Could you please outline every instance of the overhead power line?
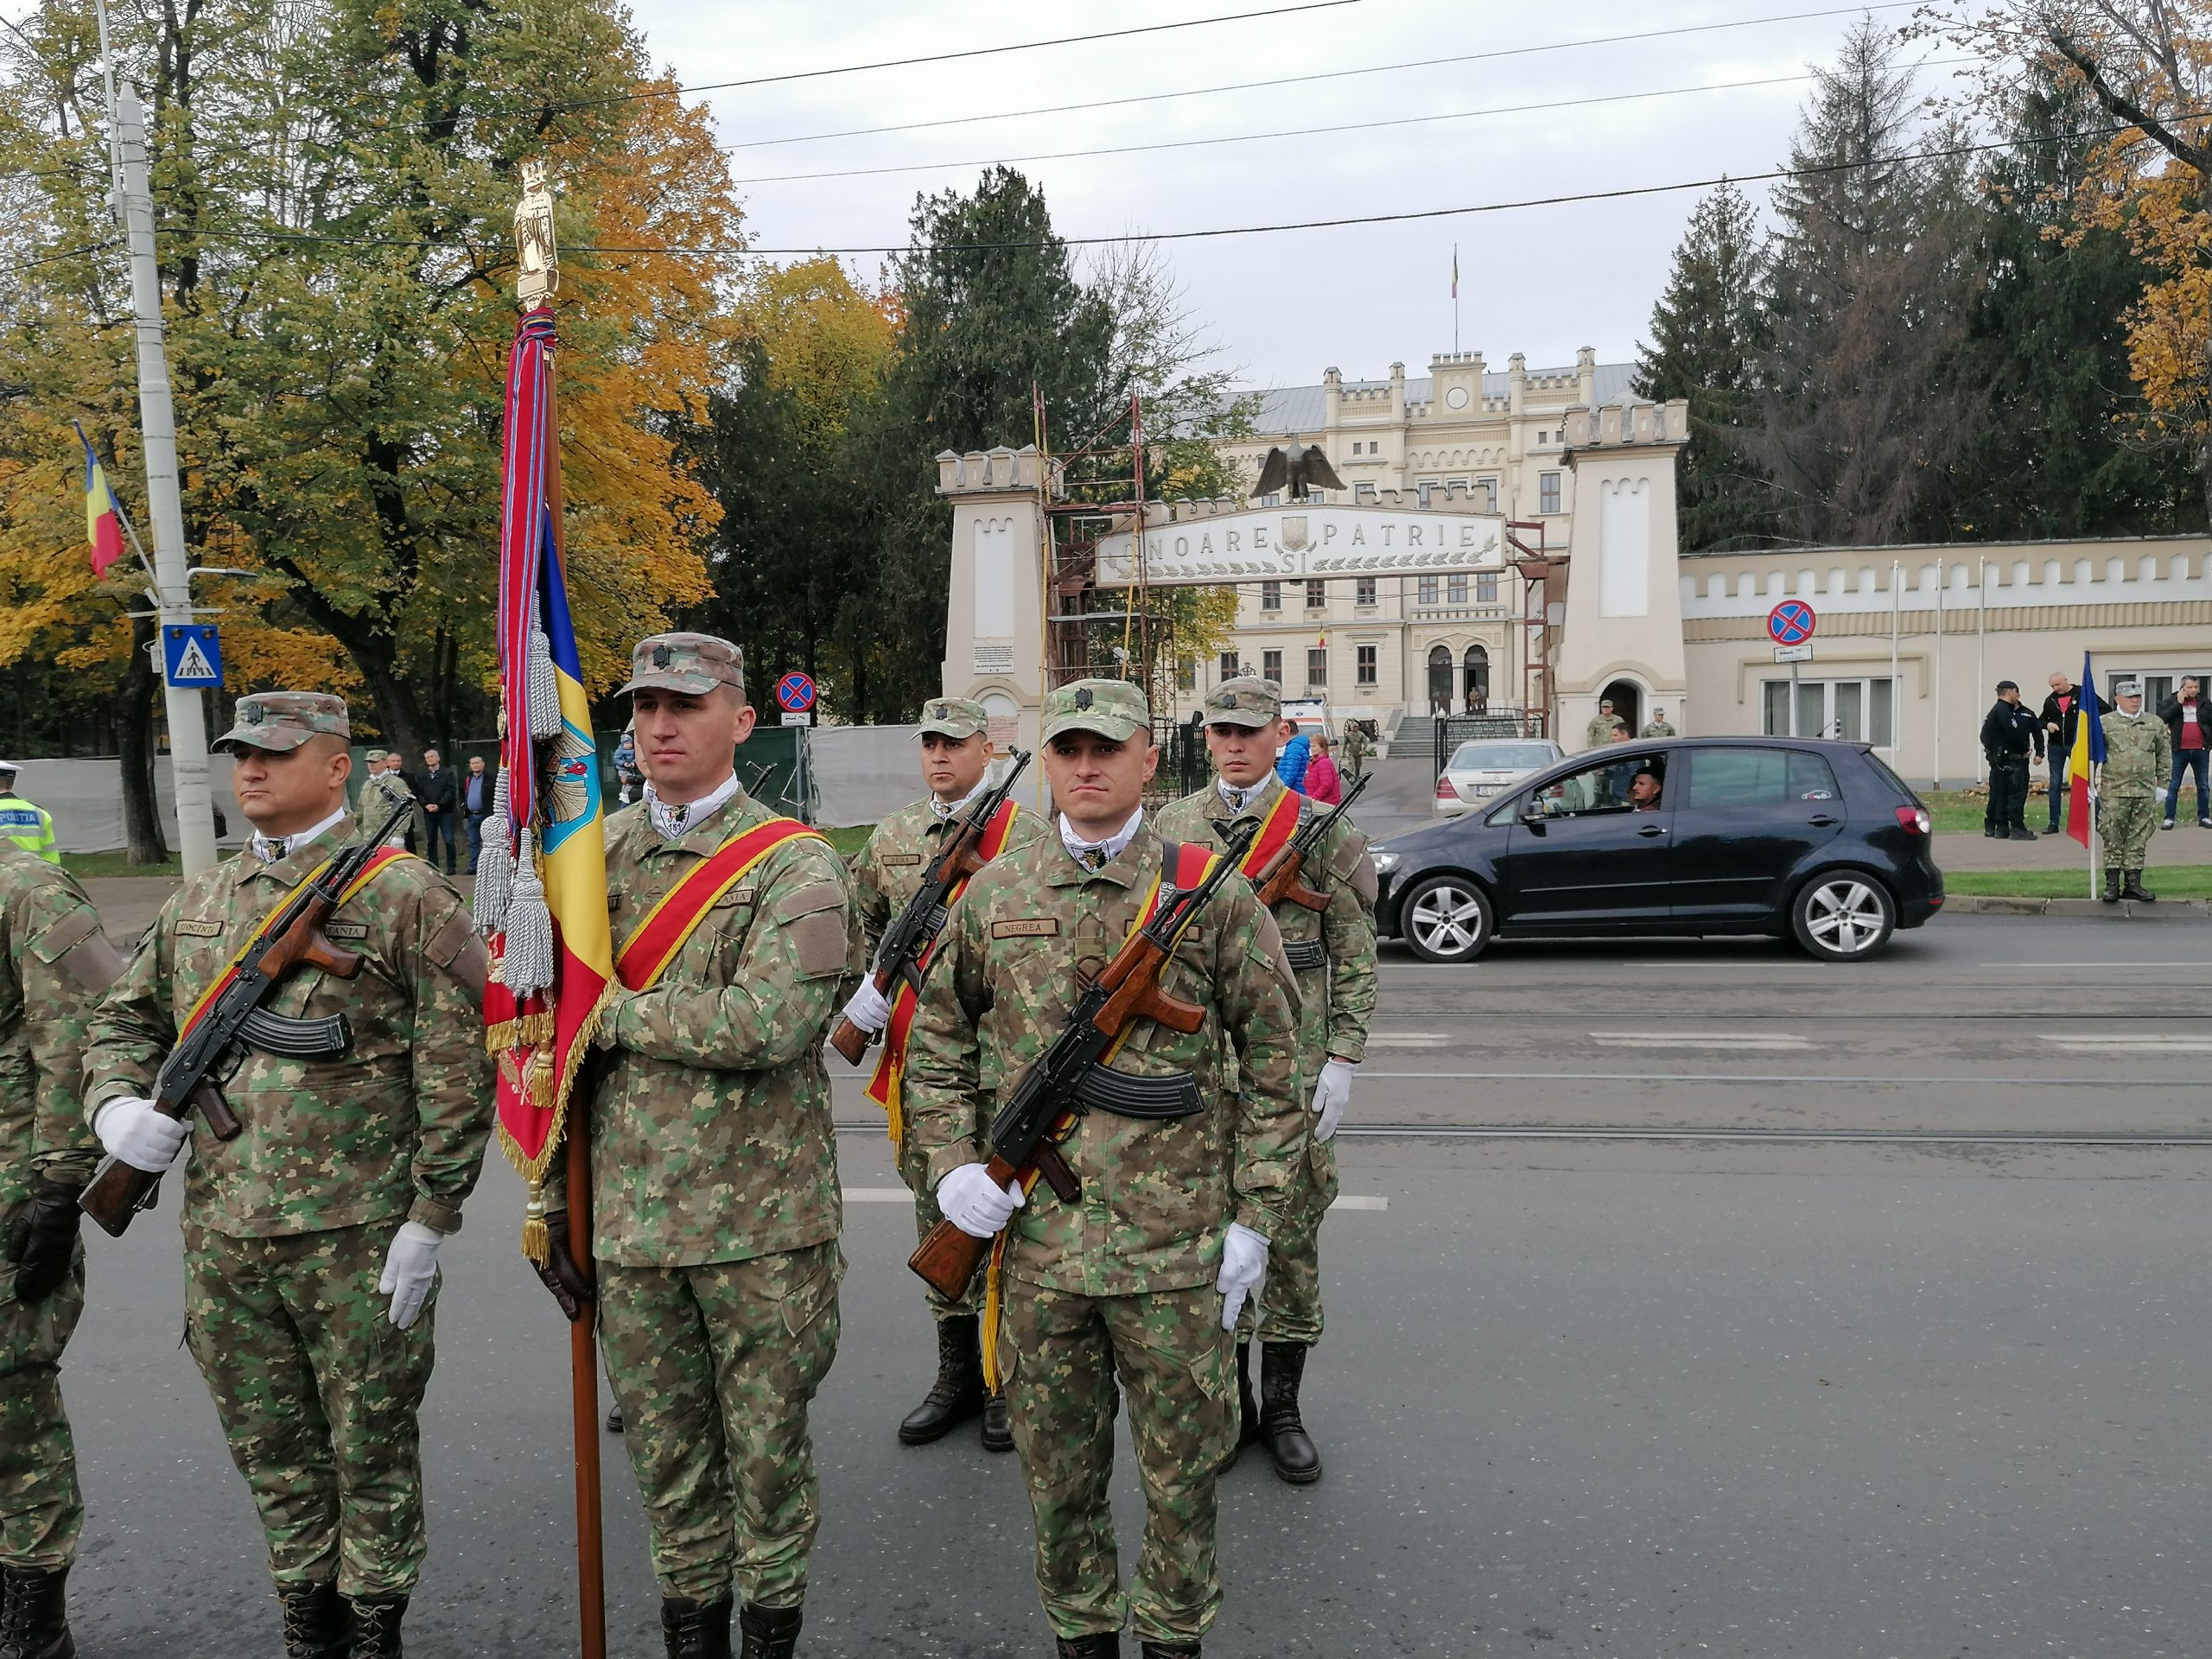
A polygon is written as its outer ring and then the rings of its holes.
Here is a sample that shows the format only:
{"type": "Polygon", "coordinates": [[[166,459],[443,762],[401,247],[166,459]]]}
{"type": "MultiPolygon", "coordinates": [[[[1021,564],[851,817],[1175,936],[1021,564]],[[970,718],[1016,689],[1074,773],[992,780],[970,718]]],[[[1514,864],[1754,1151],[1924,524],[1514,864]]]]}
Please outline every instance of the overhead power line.
{"type": "Polygon", "coordinates": [[[1171,92],[1138,94],[1091,101],[788,137],[747,140],[722,146],[726,153],[756,149],[1048,115],[1067,114],[1112,107],[1313,83],[1409,70],[1432,70],[1454,65],[1842,16],[1911,9],[1922,0],[1883,0],[1883,3],[1836,8],[1548,42],[1453,55],[1171,92]]]}

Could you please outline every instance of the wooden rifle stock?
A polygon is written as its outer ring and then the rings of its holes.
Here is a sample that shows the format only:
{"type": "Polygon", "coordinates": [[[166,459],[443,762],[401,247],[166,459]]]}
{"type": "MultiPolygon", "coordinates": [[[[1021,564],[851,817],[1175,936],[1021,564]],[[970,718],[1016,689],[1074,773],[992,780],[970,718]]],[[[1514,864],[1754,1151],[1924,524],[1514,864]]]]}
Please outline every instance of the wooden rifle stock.
{"type": "MultiPolygon", "coordinates": [[[[951,844],[940,854],[940,868],[926,880],[956,880],[972,876],[984,867],[985,861],[978,854],[984,827],[962,823],[951,844]]],[[[877,1034],[865,1032],[841,1013],[833,1025],[829,1039],[830,1046],[849,1063],[858,1065],[877,1034]]],[[[895,980],[888,968],[876,971],[870,978],[879,994],[892,996],[895,980]]]]}
{"type": "MultiPolygon", "coordinates": [[[[980,1239],[963,1231],[949,1221],[940,1220],[909,1259],[909,1268],[947,1300],[957,1301],[965,1295],[976,1270],[995,1243],[995,1238],[980,1239]]],[[[1044,1179],[1061,1201],[1073,1203],[1080,1198],[1080,1184],[1052,1142],[1041,1141],[1029,1167],[1044,1179]]],[[[1027,1182],[1029,1171],[1018,1169],[994,1153],[986,1164],[986,1173],[1001,1189],[1019,1179],[1027,1182]]]]}
{"type": "Polygon", "coordinates": [[[1287,843],[1261,876],[1258,896],[1263,906],[1270,907],[1286,899],[1312,912],[1319,912],[1327,910],[1329,897],[1307,887],[1300,879],[1305,855],[1293,844],[1287,843]]]}

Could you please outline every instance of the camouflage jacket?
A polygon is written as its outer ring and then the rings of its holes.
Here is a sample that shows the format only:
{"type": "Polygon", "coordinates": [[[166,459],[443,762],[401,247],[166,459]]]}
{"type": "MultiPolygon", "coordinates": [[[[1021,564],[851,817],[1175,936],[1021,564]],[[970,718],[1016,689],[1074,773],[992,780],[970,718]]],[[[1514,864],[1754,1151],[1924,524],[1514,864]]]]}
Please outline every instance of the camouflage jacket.
{"type": "Polygon", "coordinates": [[[86,1124],[79,1096],[86,1020],[123,964],[100,931],[98,915],[82,889],[59,867],[9,843],[0,842],[0,1215],[16,1205],[36,1179],[79,1186],[91,1178],[99,1149],[86,1124]]]}
{"type": "Polygon", "coordinates": [[[2172,734],[2164,722],[2145,712],[2132,719],[2111,709],[2102,717],[2107,756],[2098,778],[2099,796],[2107,799],[2152,799],[2170,781],[2172,765],[2172,734]]]}
{"type": "MultiPolygon", "coordinates": [[[[925,798],[880,821],[852,864],[855,900],[866,957],[871,959],[889,925],[916,893],[930,864],[938,855],[958,815],[950,819],[938,817],[925,798]]],[[[1050,821],[1034,811],[1022,810],[1011,824],[1001,855],[1032,843],[1047,832],[1050,821]]]]}
{"type": "MultiPolygon", "coordinates": [[[[1088,1295],[1114,1295],[1192,1287],[1212,1281],[1227,1222],[1233,1218],[1272,1237],[1293,1170],[1307,1148],[1305,1112],[1295,1093],[1296,992],[1276,929],[1246,883],[1233,880],[1196,920],[1162,977],[1163,989],[1206,1009],[1205,1025],[1187,1036],[1149,1020],[1136,1024],[1114,1065],[1139,1076],[1191,1075],[1198,1080],[1206,1109],[1189,1118],[1147,1122],[1094,1111],[1080,1118],[1061,1150],[1084,1189],[1078,1204],[1062,1204],[1041,1182],[1014,1220],[1007,1270],[1034,1283],[1088,1295]],[[1232,1046],[1247,1085],[1241,1097],[1217,1086],[1223,1049],[1232,1046]]],[[[1071,858],[1056,830],[995,861],[973,880],[952,914],[915,1024],[905,1087],[910,1134],[926,1152],[931,1188],[953,1167],[986,1156],[979,1124],[1064,1028],[1084,977],[1103,969],[1132,930],[1163,859],[1163,842],[1147,822],[1121,855],[1094,873],[1071,858]]]]}
{"type": "Polygon", "coordinates": [[[1625,723],[1617,716],[1600,714],[1592,717],[1586,728],[1586,746],[1590,748],[1599,748],[1611,743],[1615,730],[1626,730],[1625,723]]]}
{"type": "MultiPolygon", "coordinates": [[[[777,846],[720,899],[652,989],[622,995],[603,1017],[591,1109],[594,1255],[622,1265],[668,1267],[737,1261],[815,1244],[839,1236],[841,1210],[829,1082],[820,1050],[859,965],[859,943],[843,862],[826,842],[811,836],[777,846]]],[[[606,829],[609,910],[618,950],[652,906],[734,834],[777,817],[742,791],[675,841],[662,841],[644,803],[614,814],[606,829]]]]}
{"type": "MultiPolygon", "coordinates": [[[[1332,1056],[1357,1064],[1362,1060],[1378,988],[1375,907],[1379,883],[1364,836],[1348,816],[1339,820],[1315,855],[1302,865],[1300,880],[1331,900],[1325,912],[1312,912],[1287,899],[1272,908],[1296,978],[1300,998],[1299,1052],[1303,1093],[1308,1093],[1324,1060],[1332,1056]]],[[[1286,788],[1272,776],[1262,796],[1243,811],[1232,815],[1213,785],[1163,808],[1157,823],[1160,834],[1169,841],[1201,841],[1219,851],[1225,844],[1215,829],[1217,822],[1235,825],[1264,818],[1286,788]]],[[[1306,814],[1326,810],[1307,802],[1306,814]]]]}
{"type": "MultiPolygon", "coordinates": [[[[285,978],[266,1007],[290,1018],[344,1014],[352,1035],[346,1052],[327,1059],[290,1059],[250,1049],[223,1090],[245,1130],[227,1143],[196,1128],[183,1181],[187,1222],[232,1236],[272,1236],[323,1231],[404,1217],[450,1233],[478,1177],[493,1116],[493,1077],[480,1015],[486,952],[456,891],[428,864],[408,858],[390,865],[334,913],[325,930],[334,944],[365,957],[351,980],[303,967],[285,978]]],[[[189,1011],[270,912],[361,827],[350,819],[271,866],[246,851],[188,880],[166,905],[93,1019],[86,1068],[87,1108],[123,1094],[147,1095],[189,1011]]]]}

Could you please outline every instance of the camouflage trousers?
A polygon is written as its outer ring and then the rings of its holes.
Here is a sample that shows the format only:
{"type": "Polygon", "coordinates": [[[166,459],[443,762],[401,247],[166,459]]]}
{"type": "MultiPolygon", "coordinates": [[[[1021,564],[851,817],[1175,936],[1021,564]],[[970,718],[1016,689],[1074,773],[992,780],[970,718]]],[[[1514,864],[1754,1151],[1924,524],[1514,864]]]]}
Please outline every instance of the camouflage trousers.
{"type": "Polygon", "coordinates": [[[26,1306],[14,1298],[12,1269],[0,1268],[0,1564],[1,1567],[61,1568],[73,1562],[83,1516],[71,1428],[65,1413],[59,1378],[60,1360],[84,1307],[85,1261],[80,1246],[70,1273],[42,1302],[26,1306]]]}
{"type": "Polygon", "coordinates": [[[1220,1327],[1221,1295],[1211,1286],[1125,1296],[1092,1297],[1007,1280],[997,1355],[1036,1529],[1036,1572],[1041,1601],[1056,1636],[1070,1638],[1129,1627],[1139,1640],[1187,1644],[1201,1640],[1219,1611],[1222,1589],[1216,1554],[1216,1473],[1238,1433],[1233,1337],[1220,1327]],[[1121,1588],[1109,1491],[1114,1465],[1117,1385],[1126,1405],[1147,1509],[1140,1557],[1125,1598],[1121,1588]]]}
{"type": "MultiPolygon", "coordinates": [[[[898,1164],[901,1179],[913,1195],[918,1243],[926,1237],[943,1218],[928,1179],[928,1158],[914,1145],[910,1135],[908,1142],[899,1149],[898,1164]]],[[[939,1321],[956,1316],[978,1316],[982,1312],[986,1274],[979,1271],[973,1278],[967,1292],[957,1300],[948,1300],[933,1288],[925,1287],[925,1294],[933,1318],[939,1321]]]]}
{"type": "Polygon", "coordinates": [[[435,1282],[417,1322],[404,1332],[391,1325],[378,1285],[397,1220],[274,1237],[235,1237],[185,1224],[186,1341],[207,1382],[234,1462],[247,1483],[264,1531],[271,1575],[281,1585],[330,1580],[348,1597],[410,1592],[427,1551],[417,1415],[434,1364],[435,1282]]]}
{"type": "Polygon", "coordinates": [[[2103,843],[2103,861],[2107,868],[2141,869],[2145,865],[2148,845],[2159,823],[2159,804],[2152,798],[2105,799],[2100,801],[2096,824],[2103,843]]]}
{"type": "Polygon", "coordinates": [[[1315,1140],[1298,1167],[1269,1243],[1266,1275],[1258,1298],[1248,1301],[1238,1323],[1237,1339],[1289,1343],[1312,1347],[1319,1342],[1324,1327],[1317,1237],[1324,1217],[1340,1189],[1332,1144],[1315,1140]]]}
{"type": "Polygon", "coordinates": [[[626,1426],[624,1438],[647,1518],[654,1569],[664,1595],[713,1602],[734,1592],[743,1601],[779,1608],[802,1603],[820,1513],[807,1407],[835,1358],[840,1329],[838,1289],[845,1266],[836,1243],[826,1243],[738,1262],[661,1268],[599,1263],[599,1321],[602,1355],[626,1426]]]}

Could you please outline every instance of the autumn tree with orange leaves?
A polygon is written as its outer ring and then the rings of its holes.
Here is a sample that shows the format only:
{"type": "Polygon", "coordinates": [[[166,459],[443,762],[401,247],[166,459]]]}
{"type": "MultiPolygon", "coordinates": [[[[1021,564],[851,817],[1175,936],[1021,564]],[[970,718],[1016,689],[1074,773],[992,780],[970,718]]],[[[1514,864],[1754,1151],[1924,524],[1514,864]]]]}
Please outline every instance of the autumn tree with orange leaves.
{"type": "MultiPolygon", "coordinates": [[[[338,0],[316,7],[216,1],[188,9],[124,6],[114,18],[123,66],[149,92],[163,287],[192,558],[257,573],[222,588],[229,694],[277,683],[322,685],[354,694],[358,728],[401,749],[488,732],[503,369],[515,317],[510,224],[521,160],[543,156],[554,181],[563,251],[560,374],[570,577],[588,679],[610,685],[629,642],[708,592],[704,550],[719,512],[676,444],[715,378],[728,268],[741,219],[706,118],[653,73],[626,10],[604,0],[338,0]]],[[[126,566],[97,586],[85,569],[73,416],[92,433],[129,506],[142,475],[124,268],[105,207],[104,123],[89,4],[44,0],[0,37],[0,664],[62,665],[58,685],[118,687],[118,723],[149,727],[152,688],[124,612],[137,601],[126,566]]]]}

